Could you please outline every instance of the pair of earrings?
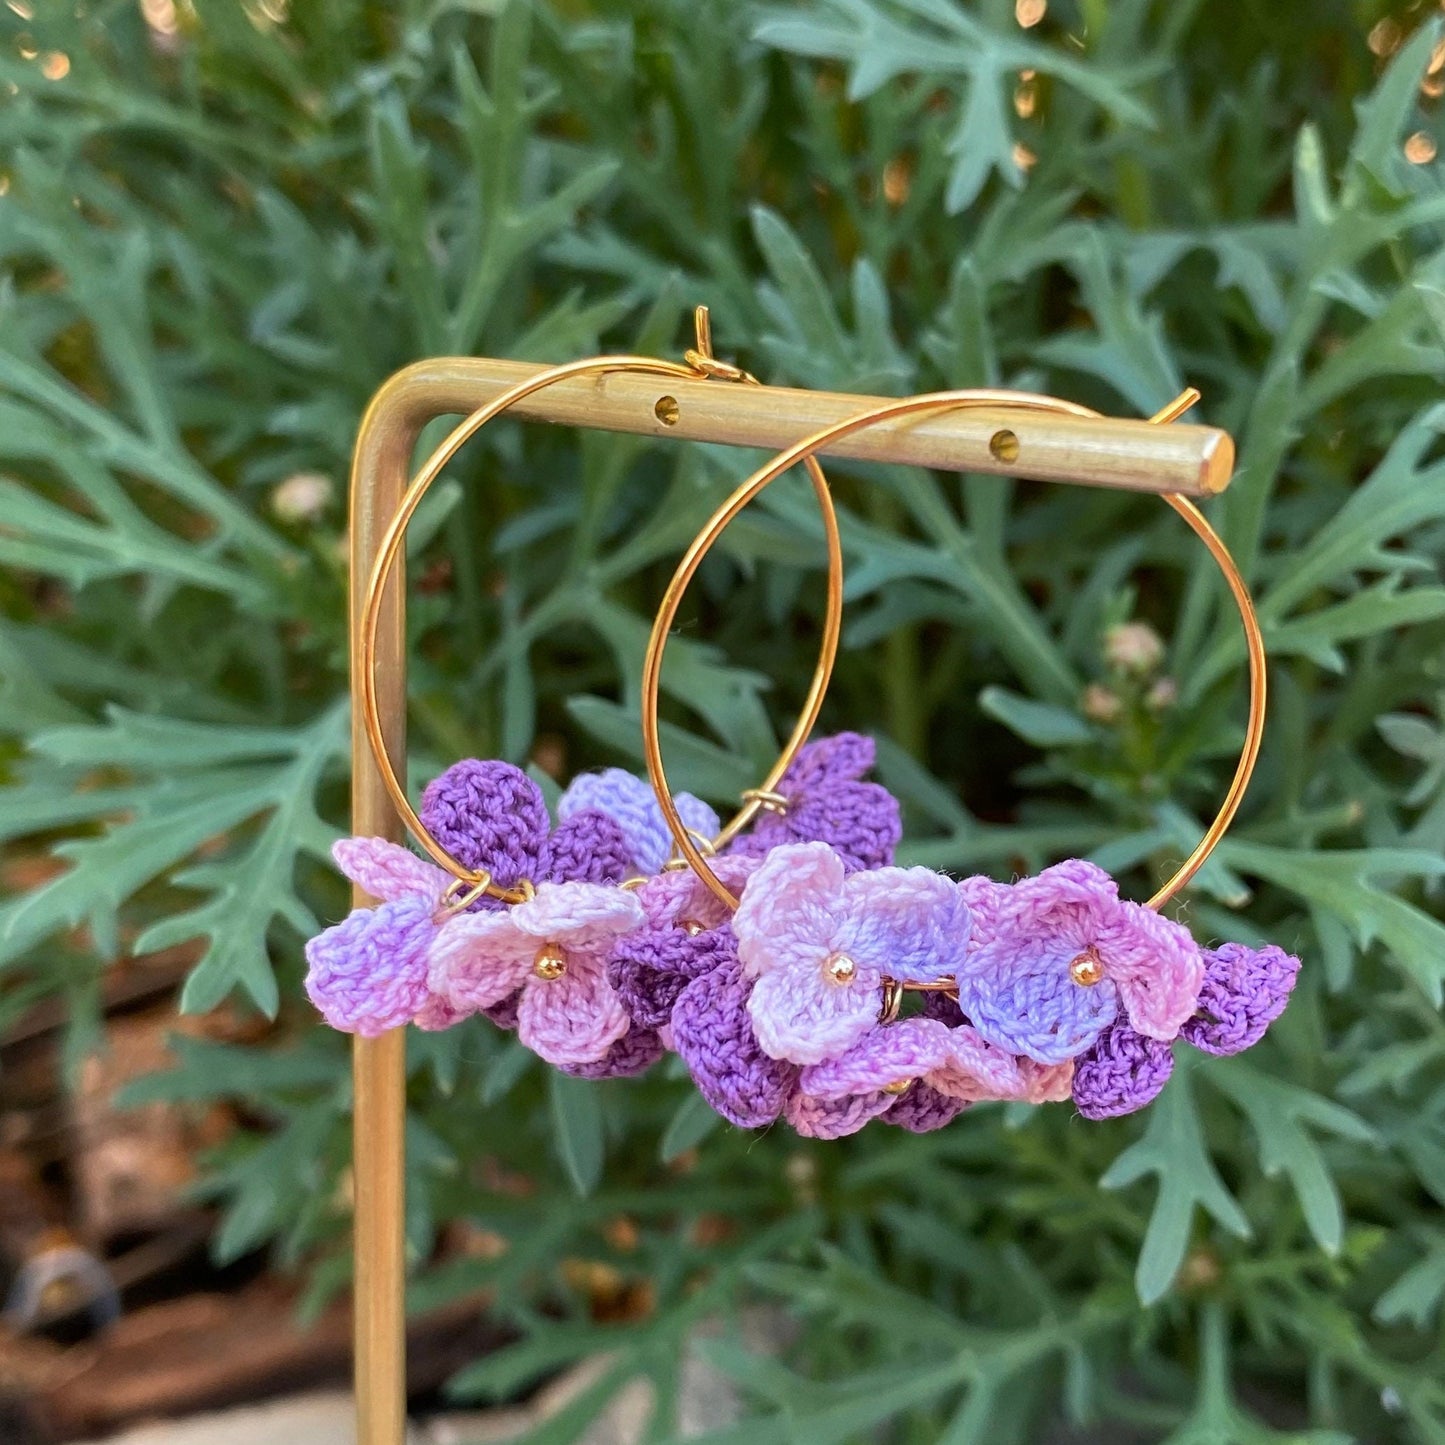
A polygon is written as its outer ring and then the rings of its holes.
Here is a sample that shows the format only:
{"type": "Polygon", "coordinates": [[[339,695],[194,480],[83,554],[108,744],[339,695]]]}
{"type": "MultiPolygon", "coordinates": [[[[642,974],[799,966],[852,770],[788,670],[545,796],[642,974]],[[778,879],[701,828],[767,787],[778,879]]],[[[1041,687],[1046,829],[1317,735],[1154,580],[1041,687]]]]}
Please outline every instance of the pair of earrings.
{"type": "MultiPolygon", "coordinates": [[[[1116,882],[1094,864],[1073,859],[1009,884],[892,865],[901,830],[897,801],[867,778],[873,743],[855,733],[808,743],[833,667],[841,628],[842,552],[831,496],[815,454],[879,421],[983,405],[1094,415],[1067,402],[1015,393],[959,391],[882,402],[803,439],[753,474],[717,510],[684,555],[659,608],[643,664],[643,735],[648,782],[616,769],[580,777],[563,794],[554,826],[537,785],[505,762],[460,762],[429,785],[415,813],[387,757],[376,708],[375,644],[382,599],[414,509],[444,466],[479,427],[534,392],[563,380],[622,371],[750,384],[751,376],[697,351],[683,365],[642,357],[599,357],[548,369],[509,389],[458,426],[416,475],[383,539],[361,613],[362,722],[392,802],[428,858],[379,839],[348,839],[335,848],[341,870],[380,904],[360,909],[307,945],[309,996],[333,1026],[369,1036],[405,1024],[444,1029],[480,1013],[561,1070],[590,1078],[637,1074],[675,1050],[712,1108],[742,1128],[785,1120],[808,1137],[841,1137],[876,1119],[918,1131],[940,1127],[974,1102],[1071,1100],[1085,1117],[1105,1118],[1142,1108],[1168,1082],[1176,1039],[1216,1054],[1253,1045],[1283,1008],[1300,965],[1278,948],[1204,947],[1158,911],[1198,872],[1233,820],[1257,757],[1265,707],[1264,649],[1249,593],[1220,539],[1186,498],[1166,497],[1220,564],[1249,642],[1250,709],[1245,748],[1218,816],[1176,874],[1144,905],[1120,898],[1116,882]],[[703,801],[670,790],[660,750],[658,705],[665,646],[689,581],[732,519],[773,480],[798,462],[807,466],[824,516],[830,580],[821,654],[802,714],[776,765],[725,825],[703,801]]],[[[1151,420],[1169,422],[1193,401],[1189,394],[1151,420]]]]}

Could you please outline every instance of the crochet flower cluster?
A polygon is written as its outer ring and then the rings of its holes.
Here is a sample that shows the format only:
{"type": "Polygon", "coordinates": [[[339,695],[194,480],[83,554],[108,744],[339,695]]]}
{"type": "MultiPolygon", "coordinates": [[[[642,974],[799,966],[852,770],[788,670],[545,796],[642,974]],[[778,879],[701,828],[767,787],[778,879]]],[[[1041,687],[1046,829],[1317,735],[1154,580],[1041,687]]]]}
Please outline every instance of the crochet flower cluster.
{"type": "MultiPolygon", "coordinates": [[[[1221,1055],[1252,1046],[1284,1008],[1300,964],[1275,947],[1202,949],[1183,927],[1119,896],[1116,883],[1097,866],[1073,859],[1011,884],[892,866],[899,810],[887,791],[862,779],[873,759],[869,740],[848,734],[805,747],[779,787],[787,806],[767,814],[713,866],[741,902],[732,914],[692,871],[667,869],[670,838],[649,788],[618,769],[580,779],[563,795],[554,829],[536,785],[507,764],[466,762],[450,770],[425,793],[422,819],[456,859],[527,895],[515,905],[484,898],[458,914],[441,907],[449,876],[396,845],[361,839],[336,845],[339,866],[381,903],[352,915],[308,946],[310,996],[334,1026],[369,1034],[407,1022],[442,1028],[478,1012],[517,1030],[523,1043],[556,1067],[591,1078],[640,1072],[670,1049],[680,1056],[707,1102],[734,1125],[754,1129],[783,1118],[804,1136],[839,1138],[876,1119],[918,1132],[939,1128],[977,1101],[1066,1101],[1094,1120],[1127,1113],[1146,1105],[1168,1082],[1176,1040],[1221,1055]],[[921,1011],[898,1016],[900,998],[921,998],[921,1011]]],[[[685,825],[707,838],[719,820],[697,799],[678,799],[685,825]]]]}

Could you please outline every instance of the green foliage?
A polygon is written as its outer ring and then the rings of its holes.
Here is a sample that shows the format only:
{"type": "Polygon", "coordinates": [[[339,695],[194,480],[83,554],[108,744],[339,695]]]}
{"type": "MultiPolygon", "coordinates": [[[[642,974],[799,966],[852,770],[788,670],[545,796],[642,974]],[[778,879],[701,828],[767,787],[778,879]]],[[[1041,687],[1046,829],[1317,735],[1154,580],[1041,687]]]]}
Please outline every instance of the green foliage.
{"type": "MultiPolygon", "coordinates": [[[[666,1439],[688,1330],[712,1321],[707,1354],[737,1384],[749,1417],[713,1442],[1035,1441],[1072,1426],[1167,1441],[1445,1441],[1440,1328],[1445,1286],[1445,928],[1436,917],[1444,872],[1445,196],[1441,165],[1407,160],[1405,137],[1439,127],[1419,88],[1442,37],[1417,5],[1388,65],[1365,45],[1379,9],[1339,0],[1289,7],[1057,0],[1029,31],[1002,0],[813,0],[790,6],[639,0],[178,5],[170,34],[120,0],[92,0],[0,26],[0,504],[2,837],[16,869],[53,854],[54,876],[0,908],[4,1016],[53,991],[71,1003],[71,1061],[95,1046],[106,967],[129,951],[193,948],[184,1007],[255,1009],[276,1019],[259,1046],[180,1045],[174,1071],[136,1085],[134,1100],[245,1097],[255,1124],[210,1157],[205,1192],[223,1203],[222,1257],[267,1245],[322,1298],[346,1280],[347,1054],[300,1000],[300,941],[346,905],[324,855],[345,814],[344,474],[361,409],[392,369],[442,351],[562,360],[602,348],[679,353],[688,305],[709,302],[723,349],[769,380],[888,393],[980,384],[1051,390],[1115,414],[1149,413],[1191,380],[1240,445],[1236,484],[1210,508],[1255,587],[1273,658],[1271,727],[1244,816],[1184,906],[1201,935],[1288,943],[1306,962],[1291,1012],[1248,1062],[1191,1059],[1147,1117],[1084,1128],[1064,1110],[981,1109],[924,1139],[878,1127],[834,1147],[716,1128],[675,1069],[595,1087],[543,1074],[513,1042],[480,1028],[411,1041],[408,1216],[417,1308],[485,1285],[517,1341],[459,1375],[458,1394],[508,1397],[574,1357],[608,1351],[607,1371],[538,1439],[568,1441],[628,1378],[650,1378],[666,1439]],[[579,1259],[648,1289],[626,1325],[593,1323],[579,1259]],[[785,1362],[747,1348],[737,1312],[767,1298],[797,1323],[785,1362]],[[460,1230],[495,1247],[438,1254],[460,1230]]],[[[1225,786],[1240,735],[1242,641],[1215,572],[1172,515],[1149,498],[836,465],[849,572],[848,644],[824,724],[878,731],[884,778],[906,803],[910,859],[1004,877],[1073,852],[1096,857],[1143,896],[1191,846],[1225,786]],[[1171,640],[1157,665],[1110,651],[1110,628],[1137,619],[1171,640]]],[[[451,471],[412,538],[412,755],[418,781],[459,755],[636,763],[638,665],[649,614],[677,554],[745,462],[721,450],[503,425],[486,430],[451,471]]],[[[677,782],[723,801],[756,777],[805,688],[817,633],[821,531],[807,488],[790,480],[731,528],[668,664],[666,742],[677,782]]]]}

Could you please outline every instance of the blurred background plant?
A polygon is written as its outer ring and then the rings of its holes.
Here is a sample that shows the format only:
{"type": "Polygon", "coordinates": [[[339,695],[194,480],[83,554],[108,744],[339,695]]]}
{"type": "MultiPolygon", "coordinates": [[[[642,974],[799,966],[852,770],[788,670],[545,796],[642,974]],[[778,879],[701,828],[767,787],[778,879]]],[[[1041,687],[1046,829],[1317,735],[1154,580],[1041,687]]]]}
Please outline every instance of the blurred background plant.
{"type": "MultiPolygon", "coordinates": [[[[347,1281],[348,1054],[299,994],[301,939],[347,906],[325,851],[345,821],[344,477],[360,411],[389,371],[431,353],[566,359],[605,347],[678,354],[692,303],[710,303],[721,350],[770,380],[879,393],[998,384],[1060,393],[1116,414],[1148,413],[1190,381],[1241,445],[1238,481],[1210,510],[1256,587],[1273,659],[1274,715],[1247,810],[1184,910],[1202,936],[1285,942],[1307,960],[1294,1006],[1249,1062],[1194,1059],[1147,1116],[1083,1128],[1067,1109],[982,1109],[923,1139],[877,1127],[838,1146],[719,1129],[674,1070],[601,1086],[549,1076],[506,1037],[476,1027],[412,1039],[409,1216],[418,1310],[484,1287],[511,1341],[453,1377],[460,1398],[512,1397],[573,1359],[610,1351],[595,1383],[535,1439],[568,1440],[630,1378],[655,1386],[654,1439],[671,1436],[684,1334],[700,1319],[725,1321],[707,1353],[741,1390],[749,1416],[722,1441],[1038,1441],[1096,1428],[1115,1441],[1445,1440],[1445,1038],[1439,880],[1445,873],[1445,446],[1445,173],[1436,158],[1445,40],[1427,4],[1207,5],[1195,0],[813,0],[789,6],[656,0],[192,1],[8,2],[0,42],[0,515],[4,869],[13,896],[0,911],[4,1027],[63,1001],[66,1079],[105,1046],[119,979],[179,979],[183,1011],[223,1010],[227,1031],[177,1040],[170,1067],[130,1085],[126,1100],[243,1110],[203,1162],[221,1262],[265,1251],[317,1308],[347,1281]],[[727,1320],[766,1299],[797,1321],[784,1359],[748,1350],[727,1320]]],[[[1188,848],[1229,776],[1243,718],[1240,637],[1212,567],[1173,516],[1149,498],[835,465],[850,568],[847,649],[824,723],[879,734],[882,778],[906,801],[908,861],[1002,876],[1087,853],[1144,891],[1188,848]]],[[[461,754],[529,761],[543,778],[638,758],[635,687],[645,624],[677,551],[749,459],[735,452],[497,425],[468,449],[412,538],[412,755],[419,782],[461,754]]],[[[678,783],[724,802],[756,776],[807,680],[816,633],[820,531],[800,478],[732,528],[670,665],[670,742],[678,783]]]]}

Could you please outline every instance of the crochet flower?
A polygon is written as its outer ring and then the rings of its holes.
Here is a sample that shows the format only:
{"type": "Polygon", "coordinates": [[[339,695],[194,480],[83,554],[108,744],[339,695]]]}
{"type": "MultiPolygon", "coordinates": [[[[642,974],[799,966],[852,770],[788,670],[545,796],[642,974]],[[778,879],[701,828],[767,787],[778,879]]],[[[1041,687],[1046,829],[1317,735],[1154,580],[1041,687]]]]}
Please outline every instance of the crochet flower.
{"type": "Polygon", "coordinates": [[[612,1045],[629,1033],[630,1020],[606,978],[605,961],[616,939],[642,922],[642,908],[633,893],[616,887],[581,883],[539,883],[534,898],[499,912],[460,913],[447,920],[437,932],[430,950],[429,986],[457,1012],[474,1012],[501,1004],[516,995],[517,1025],[522,1042],[548,1062],[561,1066],[590,1065],[604,1059],[612,1045]]]}
{"type": "MultiPolygon", "coordinates": [[[[619,822],[596,809],[576,809],[553,830],[541,789],[518,768],[502,761],[469,759],[454,764],[426,787],[419,816],[429,832],[459,862],[471,870],[486,870],[496,885],[507,889],[523,882],[620,882],[633,871],[631,848],[619,822]]],[[[474,904],[474,911],[496,911],[508,905],[487,896],[474,904]]]]}
{"type": "Polygon", "coordinates": [[[873,739],[854,733],[843,733],[804,745],[778,784],[777,792],[787,800],[784,813],[762,811],[749,833],[733,842],[730,853],[759,857],[784,844],[813,841],[827,843],[842,857],[850,869],[876,869],[892,863],[894,851],[901,836],[900,810],[896,799],[879,784],[860,781],[874,765],[876,749],[873,739]]]}
{"type": "MultiPolygon", "coordinates": [[[[689,982],[736,955],[736,943],[727,927],[732,913],[691,869],[677,869],[649,879],[637,892],[645,917],[645,925],[620,939],[607,963],[608,978],[636,1026],[655,1029],[668,1026],[677,998],[689,982]]],[[[758,864],[751,858],[720,858],[713,861],[718,877],[735,893],[740,893],[758,864]]]]}
{"type": "Polygon", "coordinates": [[[1061,1063],[1091,1046],[1120,1013],[1139,1034],[1169,1041],[1195,1010],[1204,976],[1203,955],[1187,930],[1143,906],[1119,899],[1115,880],[1093,864],[1071,859],[1011,886],[975,879],[962,886],[975,918],[974,943],[958,976],[959,1005],[985,1040],[1045,1064],[1061,1063]]]}
{"type": "MultiPolygon", "coordinates": [[[[658,873],[674,851],[674,841],[651,785],[620,768],[611,768],[577,776],[558,801],[558,819],[563,824],[586,812],[598,812],[613,820],[620,828],[628,850],[633,872],[644,876],[658,873]]],[[[678,793],[674,801],[682,821],[689,831],[710,840],[721,830],[721,820],[711,807],[689,793],[678,793]]]]}
{"type": "Polygon", "coordinates": [[[737,957],[736,939],[728,927],[718,928],[721,961],[683,986],[671,1014],[672,1045],[686,1064],[699,1092],[716,1112],[739,1128],[761,1128],[777,1119],[797,1085],[798,1066],[767,1055],[759,1044],[747,1006],[753,986],[737,957]]]}
{"type": "Polygon", "coordinates": [[[732,923],[744,972],[756,981],[747,1005],[757,1038],[766,1054],[802,1065],[818,1064],[857,1044],[876,1022],[881,1008],[883,979],[929,981],[948,976],[963,955],[969,939],[969,911],[953,881],[923,868],[887,868],[848,874],[844,860],[824,842],[781,845],[768,854],[751,879],[732,923]]]}
{"type": "Polygon", "coordinates": [[[433,917],[451,876],[402,847],[377,838],[340,839],[331,851],[343,874],[382,902],[375,908],[356,908],[343,920],[306,944],[308,997],[333,1028],[370,1037],[412,1021],[429,1004],[426,953],[437,932],[433,917]]]}
{"type": "Polygon", "coordinates": [[[900,1109],[899,1122],[917,1131],[941,1126],[969,1104],[990,1100],[1023,1100],[1036,1103],[1068,1097],[1072,1065],[1044,1068],[988,1044],[968,1025],[951,1027],[936,1018],[914,1017],[875,1026],[856,1044],[831,1060],[801,1069],[798,1092],[789,1100],[786,1115],[797,1131],[811,1137],[834,1138],[855,1132],[873,1117],[888,1117],[900,1109]]]}
{"type": "MultiPolygon", "coordinates": [[[[1204,979],[1195,1013],[1183,1024],[1178,1037],[1205,1052],[1220,1055],[1238,1053],[1258,1042],[1286,1005],[1300,967],[1300,961],[1272,944],[1258,951],[1234,942],[1204,952],[1204,979]]],[[[1073,1086],[1073,1099],[1080,1113],[1089,1119],[1103,1119],[1135,1112],[1158,1096],[1172,1073],[1174,1061],[1169,1043],[1145,1037],[1125,1024],[1114,1024],[1079,1060],[1073,1086]]]]}

